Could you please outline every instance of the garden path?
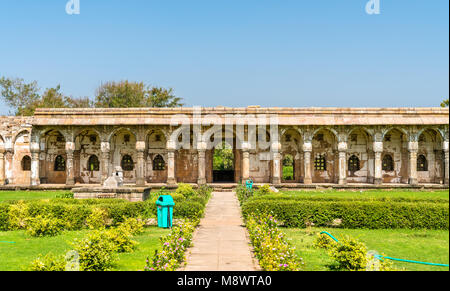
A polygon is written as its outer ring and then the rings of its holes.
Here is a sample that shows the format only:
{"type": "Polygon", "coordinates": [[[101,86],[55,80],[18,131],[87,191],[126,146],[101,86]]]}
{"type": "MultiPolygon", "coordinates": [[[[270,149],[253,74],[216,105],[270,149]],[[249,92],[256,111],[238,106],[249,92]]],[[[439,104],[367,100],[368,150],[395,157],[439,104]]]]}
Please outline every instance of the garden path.
{"type": "Polygon", "coordinates": [[[206,208],[205,215],[193,237],[193,246],[188,250],[187,259],[187,263],[183,270],[187,271],[253,271],[259,269],[256,260],[252,254],[252,249],[245,226],[242,219],[238,200],[234,192],[213,192],[210,200],[206,208]]]}

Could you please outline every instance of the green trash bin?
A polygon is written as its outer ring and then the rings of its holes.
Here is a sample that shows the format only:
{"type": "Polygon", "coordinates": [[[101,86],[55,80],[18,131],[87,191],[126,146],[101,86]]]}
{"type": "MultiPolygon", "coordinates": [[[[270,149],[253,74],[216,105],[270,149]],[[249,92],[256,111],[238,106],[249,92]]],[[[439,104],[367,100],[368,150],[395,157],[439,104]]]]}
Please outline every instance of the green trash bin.
{"type": "Polygon", "coordinates": [[[169,195],[163,195],[159,196],[156,202],[157,207],[157,211],[158,227],[163,228],[171,228],[172,226],[173,214],[173,207],[175,204],[172,197],[169,195]]]}

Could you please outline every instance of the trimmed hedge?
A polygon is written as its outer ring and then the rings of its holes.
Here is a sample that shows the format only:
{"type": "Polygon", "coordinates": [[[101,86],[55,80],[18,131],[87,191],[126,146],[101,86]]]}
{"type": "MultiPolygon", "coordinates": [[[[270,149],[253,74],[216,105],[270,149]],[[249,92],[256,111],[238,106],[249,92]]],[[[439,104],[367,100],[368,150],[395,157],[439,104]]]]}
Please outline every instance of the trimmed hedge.
{"type": "Polygon", "coordinates": [[[285,200],[308,201],[328,202],[335,201],[362,201],[369,202],[373,201],[386,202],[401,202],[424,203],[449,203],[449,199],[441,198],[430,198],[408,197],[364,197],[364,194],[357,194],[353,197],[328,196],[325,194],[314,196],[309,196],[308,193],[295,195],[289,194],[280,193],[278,194],[270,194],[259,196],[253,196],[252,200],[262,199],[265,200],[285,200]]]}
{"type": "MultiPolygon", "coordinates": [[[[32,200],[25,202],[28,213],[28,217],[49,216],[62,220],[65,224],[65,229],[70,230],[74,230],[81,229],[86,227],[86,220],[94,208],[98,208],[105,209],[108,215],[114,225],[123,222],[125,218],[133,217],[134,218],[140,217],[147,218],[155,217],[157,213],[157,209],[154,201],[135,202],[131,202],[116,200],[104,200],[100,199],[94,200],[78,200],[66,199],[69,201],[47,200],[32,200]]],[[[205,207],[206,201],[194,198],[189,200],[181,199],[176,200],[174,208],[174,218],[196,218],[202,215],[205,207]]],[[[0,203],[0,231],[4,231],[9,229],[9,207],[17,203],[0,203]]]]}
{"type": "Polygon", "coordinates": [[[421,229],[419,228],[434,229],[449,229],[449,204],[443,203],[421,203],[382,201],[316,201],[292,199],[251,199],[242,205],[242,210],[245,217],[261,211],[271,212],[288,227],[306,227],[307,225],[348,228],[386,229],[398,228],[421,229]]]}

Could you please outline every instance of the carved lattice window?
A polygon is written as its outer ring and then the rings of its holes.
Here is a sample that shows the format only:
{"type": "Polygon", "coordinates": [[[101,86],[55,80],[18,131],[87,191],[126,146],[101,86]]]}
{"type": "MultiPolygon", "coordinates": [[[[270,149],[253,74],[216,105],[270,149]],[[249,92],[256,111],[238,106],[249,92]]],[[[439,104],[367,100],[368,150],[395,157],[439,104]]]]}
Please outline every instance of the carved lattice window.
{"type": "Polygon", "coordinates": [[[153,170],[156,171],[161,171],[165,170],[165,162],[162,156],[161,155],[157,155],[153,160],[153,170]]]}
{"type": "Polygon", "coordinates": [[[63,156],[59,155],[58,155],[55,160],[54,167],[54,171],[65,171],[66,169],[66,162],[63,156]]]}
{"type": "Polygon", "coordinates": [[[352,155],[349,160],[348,165],[348,170],[351,172],[355,172],[360,170],[360,161],[358,157],[354,155],[352,155]]]}
{"type": "Polygon", "coordinates": [[[382,170],[387,171],[393,171],[394,169],[394,163],[393,159],[391,155],[385,155],[382,161],[382,170]]]}
{"type": "Polygon", "coordinates": [[[132,171],[134,168],[134,163],[132,157],[129,155],[125,155],[122,157],[121,166],[123,171],[132,171]]]}
{"type": "Polygon", "coordinates": [[[95,155],[93,155],[89,157],[88,164],[88,170],[91,171],[99,171],[100,165],[98,157],[95,155]]]}
{"type": "Polygon", "coordinates": [[[130,136],[131,135],[127,134],[125,135],[124,136],[124,142],[126,143],[130,142],[130,136]]]}
{"type": "Polygon", "coordinates": [[[314,167],[316,171],[326,171],[326,158],[322,155],[320,155],[316,157],[314,163],[314,167]]]}
{"type": "Polygon", "coordinates": [[[22,167],[22,171],[30,171],[31,169],[31,160],[30,156],[26,155],[27,156],[24,156],[21,163],[22,167]]]}
{"type": "Polygon", "coordinates": [[[417,159],[417,171],[428,171],[428,163],[426,157],[423,155],[419,155],[417,159]]]}

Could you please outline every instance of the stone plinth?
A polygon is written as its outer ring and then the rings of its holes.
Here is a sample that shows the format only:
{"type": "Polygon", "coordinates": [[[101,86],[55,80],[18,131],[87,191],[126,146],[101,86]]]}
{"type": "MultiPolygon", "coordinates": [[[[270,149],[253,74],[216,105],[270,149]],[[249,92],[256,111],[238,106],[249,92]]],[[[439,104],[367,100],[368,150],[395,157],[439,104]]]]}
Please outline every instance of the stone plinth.
{"type": "Polygon", "coordinates": [[[150,195],[151,188],[139,187],[122,187],[118,188],[90,187],[85,187],[81,188],[76,188],[72,189],[75,199],[96,199],[109,198],[124,199],[133,202],[144,201],[148,199],[150,195]]]}

